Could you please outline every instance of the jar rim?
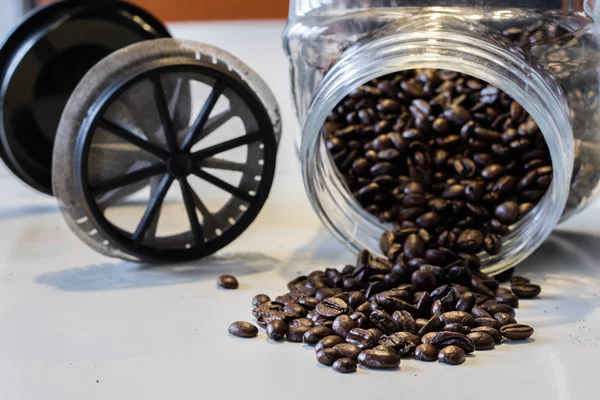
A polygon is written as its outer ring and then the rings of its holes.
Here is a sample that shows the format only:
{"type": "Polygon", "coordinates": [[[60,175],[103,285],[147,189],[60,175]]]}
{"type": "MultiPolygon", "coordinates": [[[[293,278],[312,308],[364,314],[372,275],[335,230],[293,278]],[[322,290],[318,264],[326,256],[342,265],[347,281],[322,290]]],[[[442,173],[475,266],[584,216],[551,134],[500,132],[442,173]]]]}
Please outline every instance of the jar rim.
{"type": "Polygon", "coordinates": [[[557,83],[546,78],[539,71],[516,54],[489,40],[473,35],[441,30],[403,33],[399,31],[360,42],[347,49],[324,77],[309,109],[303,129],[300,150],[304,183],[313,207],[322,221],[335,236],[356,252],[364,248],[379,254],[378,242],[385,226],[364,210],[347,189],[323,143],[321,129],[330,111],[356,87],[375,78],[401,71],[422,68],[447,69],[470,75],[483,80],[505,92],[521,105],[537,123],[548,145],[554,173],[552,182],[547,192],[533,211],[523,218],[503,240],[503,250],[496,256],[482,255],[482,264],[486,272],[499,273],[521,262],[542,244],[559,222],[567,201],[574,157],[572,134],[565,97],[557,83]]]}

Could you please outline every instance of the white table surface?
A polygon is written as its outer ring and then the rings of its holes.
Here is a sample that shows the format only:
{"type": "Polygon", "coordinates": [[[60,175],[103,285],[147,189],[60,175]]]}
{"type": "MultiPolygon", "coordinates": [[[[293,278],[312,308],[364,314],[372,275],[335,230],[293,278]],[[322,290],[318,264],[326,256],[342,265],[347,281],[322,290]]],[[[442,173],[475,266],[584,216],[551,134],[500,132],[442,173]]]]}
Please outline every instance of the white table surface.
{"type": "Polygon", "coordinates": [[[320,225],[305,196],[292,143],[298,128],[289,93],[288,66],[280,45],[282,22],[171,25],[173,35],[217,45],[237,55],[264,77],[279,101],[285,126],[275,184],[268,202],[256,222],[237,241],[215,257],[188,265],[150,268],[103,257],[81,244],[65,225],[53,199],[35,193],[8,174],[0,173],[0,400],[35,399],[87,400],[98,399],[204,399],[208,398],[283,399],[305,399],[307,395],[340,399],[413,398],[560,399],[600,399],[600,204],[596,204],[563,228],[517,270],[543,285],[543,293],[538,300],[523,301],[517,319],[536,328],[532,344],[502,344],[493,352],[478,352],[459,368],[406,360],[398,371],[382,372],[361,370],[351,376],[338,374],[317,364],[312,349],[299,344],[269,342],[262,331],[256,339],[247,340],[228,337],[227,327],[234,320],[251,320],[251,299],[256,293],[282,294],[286,283],[300,271],[343,265],[355,258],[320,225]],[[238,291],[217,290],[215,280],[219,274],[234,273],[242,284],[238,291]]]}

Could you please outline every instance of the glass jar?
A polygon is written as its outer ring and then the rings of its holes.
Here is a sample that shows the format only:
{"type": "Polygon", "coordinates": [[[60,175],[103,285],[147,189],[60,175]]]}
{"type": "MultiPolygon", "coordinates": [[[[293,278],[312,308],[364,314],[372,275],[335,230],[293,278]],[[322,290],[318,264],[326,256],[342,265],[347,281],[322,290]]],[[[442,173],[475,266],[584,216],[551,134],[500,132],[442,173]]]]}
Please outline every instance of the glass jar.
{"type": "Polygon", "coordinates": [[[284,33],[284,47],[291,64],[292,88],[297,114],[304,127],[297,143],[305,185],[314,209],[331,232],[355,251],[365,248],[377,253],[380,235],[391,228],[366,211],[350,193],[325,146],[321,130],[328,115],[344,97],[357,87],[373,79],[396,72],[418,68],[432,68],[456,71],[476,77],[502,90],[519,103],[537,123],[548,145],[554,173],[550,187],[535,209],[518,222],[504,239],[504,247],[498,256],[482,255],[484,270],[490,273],[501,272],[519,263],[540,246],[558,224],[582,210],[599,193],[600,169],[599,49],[598,24],[600,0],[553,1],[549,0],[491,1],[448,0],[440,1],[400,0],[291,0],[289,20],[284,33]]]}

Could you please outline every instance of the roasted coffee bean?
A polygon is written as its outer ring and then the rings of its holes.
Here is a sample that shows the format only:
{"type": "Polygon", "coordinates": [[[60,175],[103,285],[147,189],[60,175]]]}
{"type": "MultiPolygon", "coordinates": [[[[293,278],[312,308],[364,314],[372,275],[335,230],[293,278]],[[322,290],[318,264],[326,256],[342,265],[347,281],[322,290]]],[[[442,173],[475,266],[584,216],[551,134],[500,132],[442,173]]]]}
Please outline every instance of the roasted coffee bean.
{"type": "Polygon", "coordinates": [[[517,221],[519,217],[520,213],[519,205],[515,202],[505,202],[496,207],[495,212],[495,217],[504,224],[511,225],[517,221]]]}
{"type": "Polygon", "coordinates": [[[397,368],[400,364],[401,359],[399,354],[392,350],[374,349],[364,350],[358,357],[358,362],[362,365],[367,368],[374,369],[386,369],[397,368]]]}
{"type": "Polygon", "coordinates": [[[508,314],[503,313],[499,312],[499,313],[494,314],[494,318],[503,326],[516,323],[516,321],[513,317],[508,314]]]}
{"type": "Polygon", "coordinates": [[[409,332],[415,334],[417,331],[416,323],[413,317],[409,312],[405,311],[395,311],[392,316],[398,325],[401,331],[409,332]]]}
{"type": "Polygon", "coordinates": [[[379,344],[385,347],[393,349],[396,352],[402,357],[405,357],[411,355],[416,347],[421,343],[421,339],[417,335],[407,332],[398,332],[387,336],[382,336],[379,341],[379,344]]]}
{"type": "Polygon", "coordinates": [[[495,300],[500,304],[504,304],[508,305],[512,307],[518,307],[518,298],[510,289],[504,288],[499,288],[497,292],[496,291],[495,300]]]}
{"type": "Polygon", "coordinates": [[[321,288],[316,291],[315,298],[322,301],[326,299],[334,296],[342,292],[342,289],[338,288],[332,288],[324,287],[322,288],[321,288]]]}
{"type": "Polygon", "coordinates": [[[418,360],[425,361],[436,361],[438,357],[438,349],[434,346],[430,344],[419,344],[415,349],[414,354],[414,358],[418,360]]]}
{"type": "Polygon", "coordinates": [[[476,297],[470,292],[464,292],[458,300],[455,307],[457,311],[470,312],[471,312],[476,302],[476,297]]]}
{"type": "Polygon", "coordinates": [[[292,325],[288,326],[288,330],[286,336],[287,340],[291,342],[302,342],[303,340],[304,334],[312,327],[304,326],[290,326],[292,325]]]}
{"type": "Polygon", "coordinates": [[[433,336],[430,343],[439,349],[443,349],[445,347],[453,345],[461,348],[467,353],[472,353],[475,349],[473,342],[465,335],[460,333],[452,332],[448,332],[442,331],[433,336]]]}
{"type": "Polygon", "coordinates": [[[457,246],[462,250],[470,252],[477,253],[481,248],[484,242],[485,235],[481,231],[470,229],[465,229],[459,236],[457,240],[457,246]]]}
{"type": "Polygon", "coordinates": [[[357,369],[357,365],[355,361],[349,358],[342,358],[335,360],[335,361],[332,365],[332,369],[337,372],[344,373],[351,373],[356,371],[357,369]]]}
{"type": "Polygon", "coordinates": [[[333,331],[338,335],[345,338],[351,330],[357,326],[356,322],[348,315],[339,315],[334,321],[332,327],[333,331]]]}
{"type": "Polygon", "coordinates": [[[483,317],[488,318],[492,318],[492,314],[491,314],[482,308],[478,306],[474,306],[471,310],[471,313],[474,318],[479,318],[483,317]]]}
{"type": "Polygon", "coordinates": [[[266,333],[269,338],[273,340],[278,341],[283,340],[287,332],[288,328],[287,324],[280,320],[275,320],[267,325],[266,329],[266,333]]]}
{"type": "Polygon", "coordinates": [[[442,328],[442,331],[454,332],[463,334],[467,334],[470,333],[471,329],[469,326],[462,325],[457,323],[447,323],[449,324],[445,324],[442,328]]]}
{"type": "Polygon", "coordinates": [[[340,315],[348,312],[348,306],[346,302],[341,299],[333,297],[331,297],[322,301],[316,308],[317,313],[324,318],[329,319],[334,319],[340,315]]]}
{"type": "Polygon", "coordinates": [[[541,291],[541,287],[538,285],[527,283],[521,284],[512,284],[511,288],[514,294],[520,299],[530,299],[538,296],[541,291]]]}
{"type": "Polygon", "coordinates": [[[293,318],[300,318],[305,317],[307,313],[306,309],[302,306],[298,304],[289,304],[284,307],[283,311],[287,313],[293,318]]]}
{"type": "MultiPolygon", "coordinates": [[[[440,319],[438,315],[433,315],[419,330],[417,335],[422,337],[422,336],[430,332],[437,331],[443,326],[443,324],[440,319]]],[[[416,321],[418,327],[418,321],[416,321]]]]}
{"type": "Polygon", "coordinates": [[[461,311],[450,311],[440,315],[440,321],[444,324],[452,324],[454,323],[464,325],[470,327],[474,325],[474,319],[472,315],[467,312],[461,311]]]}
{"type": "Polygon", "coordinates": [[[485,236],[483,244],[483,248],[488,254],[492,255],[496,255],[500,253],[502,245],[501,237],[496,234],[489,234],[485,236]]]}
{"type": "Polygon", "coordinates": [[[500,312],[505,313],[509,315],[514,318],[516,315],[514,308],[506,304],[496,304],[489,306],[486,310],[489,315],[492,316],[500,312]]]}
{"type": "Polygon", "coordinates": [[[237,280],[234,276],[230,275],[220,275],[217,281],[217,285],[222,288],[227,289],[237,289],[239,285],[237,280]]]}
{"type": "MultiPolygon", "coordinates": [[[[367,317],[370,315],[371,311],[371,302],[367,301],[355,309],[355,312],[359,313],[367,317]]],[[[352,316],[354,314],[351,314],[351,318],[352,316]]]]}
{"type": "Polygon", "coordinates": [[[360,348],[352,344],[348,343],[342,343],[335,345],[333,348],[340,352],[343,356],[343,357],[348,358],[354,361],[357,361],[358,357],[358,356],[362,351],[360,348]]]}
{"type": "Polygon", "coordinates": [[[464,349],[458,346],[454,345],[450,345],[441,349],[439,352],[438,357],[439,362],[451,365],[459,365],[465,362],[466,356],[464,349]]]}
{"type": "Polygon", "coordinates": [[[371,333],[376,341],[380,341],[379,340],[384,334],[384,333],[381,329],[377,328],[368,328],[367,331],[371,333]]]}
{"type": "Polygon", "coordinates": [[[316,345],[319,341],[328,336],[333,335],[334,332],[329,328],[325,326],[317,326],[312,328],[305,332],[303,336],[303,343],[311,345],[316,345]]]}
{"type": "Polygon", "coordinates": [[[374,333],[365,329],[357,328],[353,328],[346,337],[346,341],[351,344],[355,345],[361,349],[367,349],[376,346],[379,339],[374,333]]]}
{"type": "Polygon", "coordinates": [[[321,364],[327,366],[332,366],[336,360],[343,358],[343,355],[338,351],[332,348],[326,348],[319,350],[316,354],[317,361],[321,364]]]}
{"type": "Polygon", "coordinates": [[[313,297],[307,296],[303,296],[298,299],[298,304],[304,307],[305,309],[310,310],[314,309],[320,302],[319,300],[313,297]]]}
{"type": "Polygon", "coordinates": [[[495,342],[494,338],[487,333],[479,331],[475,332],[472,332],[467,335],[471,340],[474,344],[476,350],[492,350],[495,346],[495,342]]]}
{"type": "Polygon", "coordinates": [[[381,329],[384,333],[389,334],[397,331],[401,328],[396,321],[392,317],[392,316],[384,311],[378,310],[374,310],[369,317],[371,324],[381,329]]]}
{"type": "Polygon", "coordinates": [[[404,252],[405,256],[409,259],[422,257],[425,253],[425,245],[421,237],[417,234],[413,234],[408,237],[404,243],[404,252]]]}
{"type": "Polygon", "coordinates": [[[253,307],[256,307],[266,302],[270,301],[270,297],[264,294],[258,294],[252,299],[252,303],[253,307]]]}
{"type": "Polygon", "coordinates": [[[250,323],[242,321],[238,321],[231,324],[228,329],[229,334],[239,337],[245,338],[249,338],[257,336],[258,332],[258,328],[254,325],[250,323]]]}
{"type": "Polygon", "coordinates": [[[493,328],[499,330],[502,326],[497,320],[493,318],[483,317],[478,317],[480,318],[475,318],[475,325],[476,327],[485,326],[493,328]]]}
{"type": "Polygon", "coordinates": [[[315,352],[317,352],[325,348],[333,348],[340,344],[344,343],[344,339],[339,336],[335,335],[331,335],[323,338],[315,345],[315,352]]]}
{"type": "Polygon", "coordinates": [[[478,327],[472,328],[471,333],[473,333],[482,332],[487,334],[493,338],[495,343],[500,343],[502,340],[502,334],[497,330],[493,328],[486,326],[482,326],[478,327]]]}
{"type": "Polygon", "coordinates": [[[411,281],[417,290],[426,290],[424,291],[432,290],[436,285],[436,278],[433,271],[420,269],[416,271],[411,275],[411,281]]]}
{"type": "Polygon", "coordinates": [[[506,338],[510,340],[524,340],[530,337],[534,333],[534,329],[527,325],[515,323],[516,324],[512,324],[506,325],[500,328],[500,333],[506,338]]]}
{"type": "Polygon", "coordinates": [[[431,340],[438,332],[434,331],[435,332],[429,332],[425,334],[421,337],[421,343],[426,344],[430,344],[431,340]]]}

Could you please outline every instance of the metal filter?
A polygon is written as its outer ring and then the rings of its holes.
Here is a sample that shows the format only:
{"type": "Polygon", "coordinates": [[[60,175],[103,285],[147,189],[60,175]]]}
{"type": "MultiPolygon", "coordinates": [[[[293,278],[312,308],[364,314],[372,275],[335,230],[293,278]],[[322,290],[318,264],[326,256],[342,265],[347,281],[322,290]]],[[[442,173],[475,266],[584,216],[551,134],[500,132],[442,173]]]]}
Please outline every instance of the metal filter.
{"type": "Polygon", "coordinates": [[[219,49],[194,42],[169,39],[157,39],[132,45],[107,56],[88,72],[75,89],[65,107],[57,132],[54,146],[52,172],[53,190],[68,225],[86,243],[103,254],[139,261],[155,262],[188,261],[212,254],[233,241],[251,224],[266,201],[274,176],[277,148],[281,131],[280,116],[274,97],[260,77],[231,55],[219,49]]]}

